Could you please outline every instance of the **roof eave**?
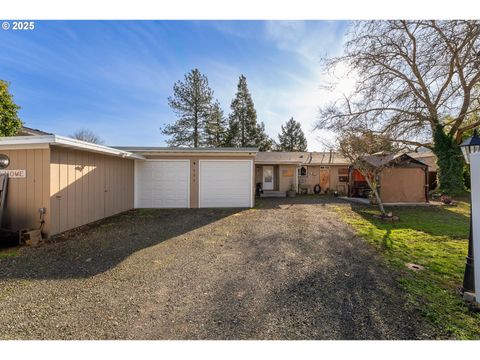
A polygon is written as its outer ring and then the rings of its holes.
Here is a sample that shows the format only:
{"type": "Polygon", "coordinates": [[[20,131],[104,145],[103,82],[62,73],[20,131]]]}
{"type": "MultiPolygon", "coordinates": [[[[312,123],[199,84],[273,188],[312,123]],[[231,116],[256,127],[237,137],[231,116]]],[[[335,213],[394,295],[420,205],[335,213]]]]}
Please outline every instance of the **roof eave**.
{"type": "Polygon", "coordinates": [[[121,150],[133,152],[138,153],[197,153],[241,153],[254,154],[258,153],[258,148],[178,148],[144,147],[114,146],[112,147],[121,150]]]}
{"type": "Polygon", "coordinates": [[[293,161],[288,161],[264,160],[255,160],[255,163],[258,164],[262,164],[266,165],[270,164],[275,165],[304,165],[304,163],[303,162],[293,161]]]}
{"type": "Polygon", "coordinates": [[[36,136],[24,136],[4,137],[0,137],[0,146],[20,146],[24,145],[28,146],[35,145],[51,145],[71,148],[116,156],[124,158],[141,159],[145,159],[143,156],[129,152],[117,149],[102,145],[87,142],[67,137],[56,135],[40,135],[36,136]]]}

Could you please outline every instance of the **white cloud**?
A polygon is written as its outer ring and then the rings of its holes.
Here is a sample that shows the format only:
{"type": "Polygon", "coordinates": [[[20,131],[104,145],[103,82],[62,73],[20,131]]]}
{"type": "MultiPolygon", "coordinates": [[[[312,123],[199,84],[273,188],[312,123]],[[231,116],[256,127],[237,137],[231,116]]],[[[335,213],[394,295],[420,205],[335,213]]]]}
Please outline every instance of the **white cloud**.
{"type": "Polygon", "coordinates": [[[313,130],[318,117],[320,107],[336,99],[344,93],[352,92],[355,81],[352,77],[345,76],[347,69],[339,67],[334,76],[325,74],[320,61],[322,57],[340,55],[343,44],[343,31],[339,32],[338,23],[330,22],[290,21],[268,21],[265,25],[265,37],[274,43],[279,50],[292,53],[298,64],[298,68],[290,68],[281,75],[290,80],[290,86],[276,87],[268,92],[262,91],[263,95],[255,98],[259,117],[264,116],[266,131],[275,138],[280,129],[280,125],[292,116],[301,123],[309,144],[309,150],[322,150],[333,135],[326,131],[313,130]],[[331,82],[338,82],[335,92],[326,90],[320,86],[331,82]]]}

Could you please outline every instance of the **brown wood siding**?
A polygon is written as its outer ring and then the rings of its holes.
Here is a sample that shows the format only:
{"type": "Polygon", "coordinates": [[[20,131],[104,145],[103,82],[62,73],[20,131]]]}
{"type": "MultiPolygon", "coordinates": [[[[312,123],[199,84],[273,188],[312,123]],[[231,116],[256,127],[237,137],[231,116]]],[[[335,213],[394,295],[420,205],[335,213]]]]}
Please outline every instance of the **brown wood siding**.
{"type": "Polygon", "coordinates": [[[380,196],[383,202],[388,203],[407,202],[405,203],[426,202],[427,200],[425,193],[426,183],[425,171],[423,168],[415,167],[409,168],[386,168],[380,172],[380,196]]]}
{"type": "Polygon", "coordinates": [[[49,235],[53,235],[133,208],[134,164],[133,160],[70,149],[51,146],[50,186],[51,228],[49,235]]]}
{"type": "Polygon", "coordinates": [[[50,151],[47,147],[46,149],[4,150],[0,150],[0,153],[7,155],[10,159],[10,164],[6,169],[26,169],[26,178],[10,178],[8,184],[7,196],[3,222],[3,226],[7,229],[15,231],[30,228],[38,228],[40,225],[40,215],[38,209],[43,207],[48,208],[44,218],[46,222],[44,230],[48,231],[48,225],[50,216],[49,201],[49,186],[50,176],[49,171],[50,151]]]}

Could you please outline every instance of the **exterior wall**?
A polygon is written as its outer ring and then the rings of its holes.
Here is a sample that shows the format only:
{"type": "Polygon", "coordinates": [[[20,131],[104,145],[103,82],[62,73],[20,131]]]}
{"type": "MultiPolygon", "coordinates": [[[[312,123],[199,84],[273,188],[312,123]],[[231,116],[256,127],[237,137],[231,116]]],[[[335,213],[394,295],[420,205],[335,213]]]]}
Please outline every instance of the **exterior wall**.
{"type": "Polygon", "coordinates": [[[426,202],[426,176],[424,168],[414,167],[400,168],[385,168],[380,175],[380,196],[383,203],[410,202],[426,202]]]}
{"type": "Polygon", "coordinates": [[[330,166],[330,189],[337,191],[343,194],[347,194],[348,190],[348,181],[343,181],[341,182],[339,178],[341,176],[346,176],[348,180],[349,173],[349,169],[348,165],[344,165],[342,166],[338,165],[336,166],[330,166]]]}
{"type": "Polygon", "coordinates": [[[158,155],[144,156],[148,159],[169,159],[190,160],[190,208],[198,208],[199,186],[198,180],[199,166],[199,160],[229,160],[227,159],[236,160],[251,160],[253,168],[252,175],[252,204],[255,204],[255,195],[256,173],[254,163],[254,156],[223,156],[219,155],[201,156],[183,156],[180,154],[176,154],[172,155],[158,155]]]}
{"type": "Polygon", "coordinates": [[[339,182],[339,169],[346,169],[347,173],[345,176],[348,176],[348,166],[332,165],[327,166],[313,165],[307,166],[307,177],[299,177],[299,184],[305,185],[309,188],[309,192],[313,194],[313,189],[315,185],[319,184],[321,187],[321,192],[324,193],[326,189],[347,193],[347,188],[348,182],[339,182]]]}
{"type": "MultiPolygon", "coordinates": [[[[298,179],[299,187],[308,187],[308,191],[309,193],[313,193],[313,189],[315,185],[320,183],[320,167],[315,165],[302,165],[307,167],[307,175],[305,176],[298,176],[298,179]]],[[[322,187],[322,191],[324,190],[322,187]]]]}
{"type": "Polygon", "coordinates": [[[52,146],[50,157],[50,223],[49,236],[134,208],[134,160],[94,153],[52,146]]]}
{"type": "Polygon", "coordinates": [[[255,168],[255,184],[264,182],[263,181],[263,166],[261,165],[256,165],[255,168]]]}
{"type": "MultiPolygon", "coordinates": [[[[303,177],[299,177],[296,170],[300,167],[296,165],[285,165],[275,165],[278,170],[275,170],[276,179],[275,190],[282,191],[286,191],[290,190],[292,184],[296,184],[298,179],[298,184],[303,185],[308,187],[310,193],[313,193],[313,189],[315,185],[320,184],[320,172],[325,172],[327,183],[327,187],[322,187],[322,192],[324,192],[326,188],[344,193],[345,195],[348,190],[348,181],[344,182],[339,182],[339,176],[348,176],[348,165],[343,165],[324,166],[316,165],[307,165],[307,176],[303,177]],[[345,174],[340,174],[339,169],[345,169],[345,174]]],[[[257,164],[255,171],[255,183],[262,182],[263,170],[263,164],[257,164]]]]}
{"type": "Polygon", "coordinates": [[[18,170],[26,170],[26,178],[9,178],[8,183],[3,223],[4,228],[14,231],[30,228],[39,228],[40,224],[40,215],[38,209],[42,207],[48,209],[44,216],[45,224],[43,230],[48,232],[50,213],[49,188],[49,173],[50,151],[48,147],[37,149],[7,150],[0,149],[0,153],[7,155],[10,159],[10,165],[5,169],[18,170]]]}
{"type": "Polygon", "coordinates": [[[297,169],[297,165],[279,165],[278,188],[279,191],[287,191],[291,189],[292,184],[296,184],[297,169]]]}

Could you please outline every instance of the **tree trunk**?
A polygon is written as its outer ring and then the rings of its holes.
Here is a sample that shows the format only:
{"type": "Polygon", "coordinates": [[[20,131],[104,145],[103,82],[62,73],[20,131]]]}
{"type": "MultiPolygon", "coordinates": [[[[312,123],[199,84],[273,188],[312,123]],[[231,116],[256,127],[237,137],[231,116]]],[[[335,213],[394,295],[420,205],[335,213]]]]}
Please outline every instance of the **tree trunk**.
{"type": "MultiPolygon", "coordinates": [[[[377,201],[377,204],[382,214],[383,215],[387,214],[386,213],[383,203],[380,196],[378,192],[378,189],[376,181],[375,180],[375,184],[370,181],[368,177],[368,174],[364,173],[366,174],[362,174],[364,177],[368,185],[372,191],[377,201]]],[[[373,175],[376,176],[376,175],[377,174],[373,175]]]]}
{"type": "Polygon", "coordinates": [[[442,192],[454,196],[463,194],[465,191],[463,176],[464,162],[462,153],[460,148],[456,143],[453,137],[445,133],[445,132],[442,126],[438,125],[434,130],[433,138],[434,142],[433,151],[437,158],[437,163],[438,171],[437,176],[438,182],[437,189],[442,192]]]}
{"type": "Polygon", "coordinates": [[[382,214],[383,215],[387,214],[386,213],[383,203],[378,192],[378,190],[376,186],[372,188],[372,190],[377,200],[377,203],[380,210],[382,214]]]}

